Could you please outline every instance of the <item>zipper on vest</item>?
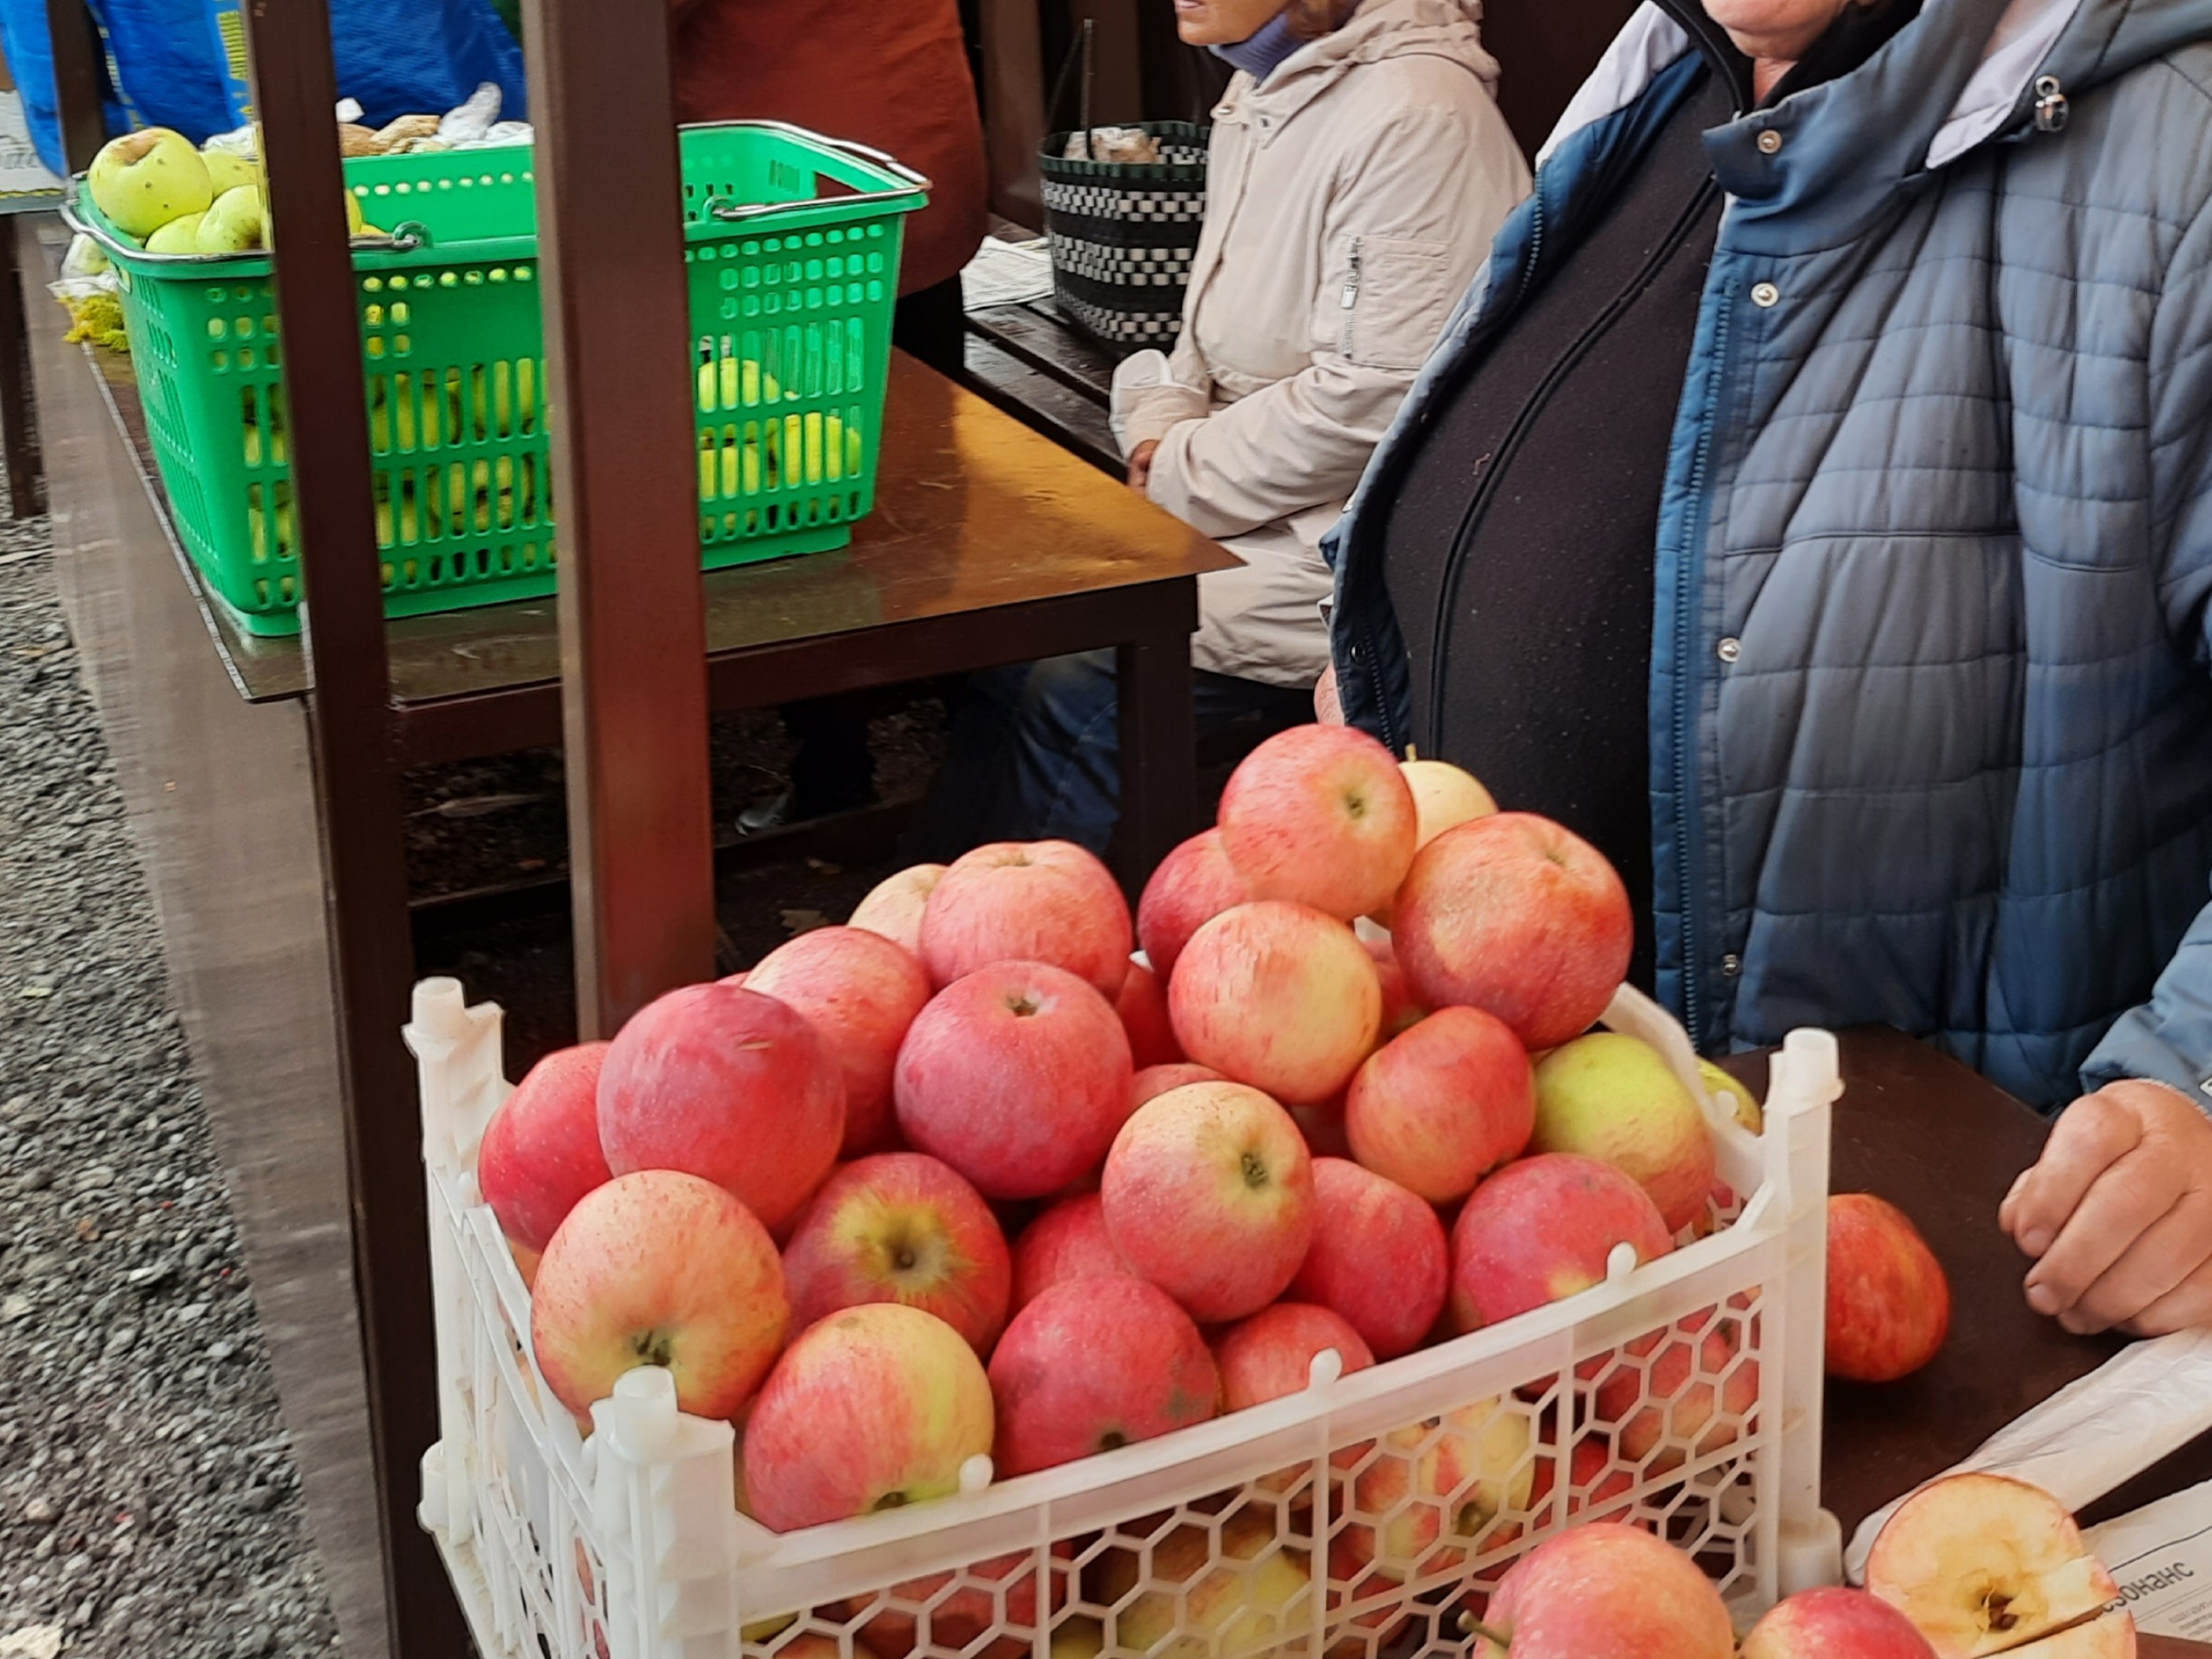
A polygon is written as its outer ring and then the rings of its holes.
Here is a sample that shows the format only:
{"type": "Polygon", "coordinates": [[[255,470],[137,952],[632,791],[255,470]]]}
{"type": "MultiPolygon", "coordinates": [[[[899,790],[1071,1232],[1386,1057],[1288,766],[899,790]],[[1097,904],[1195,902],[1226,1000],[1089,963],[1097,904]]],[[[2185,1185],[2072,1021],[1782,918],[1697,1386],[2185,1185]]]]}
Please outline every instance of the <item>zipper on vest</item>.
{"type": "Polygon", "coordinates": [[[1342,317],[1340,351],[1347,357],[1352,353],[1355,313],[1361,288],[1363,237],[1355,237],[1350,245],[1348,271],[1340,300],[1342,317]]]}

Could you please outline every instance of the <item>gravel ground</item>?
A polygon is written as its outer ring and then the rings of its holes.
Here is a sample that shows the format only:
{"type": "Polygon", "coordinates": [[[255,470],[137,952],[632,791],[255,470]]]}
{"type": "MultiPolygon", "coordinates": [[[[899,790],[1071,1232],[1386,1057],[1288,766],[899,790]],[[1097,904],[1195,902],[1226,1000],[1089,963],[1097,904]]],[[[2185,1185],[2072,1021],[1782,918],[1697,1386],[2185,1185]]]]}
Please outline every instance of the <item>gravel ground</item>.
{"type": "Polygon", "coordinates": [[[315,1555],[300,1528],[299,1490],[238,1246],[165,983],[151,905],[134,861],[112,774],[60,615],[41,522],[0,524],[0,1655],[239,1657],[329,1652],[337,1641],[315,1555]]]}

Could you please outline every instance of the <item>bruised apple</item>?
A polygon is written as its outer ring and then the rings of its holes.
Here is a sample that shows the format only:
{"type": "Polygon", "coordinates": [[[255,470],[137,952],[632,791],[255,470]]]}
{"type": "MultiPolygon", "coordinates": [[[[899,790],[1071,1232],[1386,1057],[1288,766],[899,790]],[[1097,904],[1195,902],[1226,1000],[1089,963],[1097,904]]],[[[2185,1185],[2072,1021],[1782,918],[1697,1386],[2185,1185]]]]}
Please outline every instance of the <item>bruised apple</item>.
{"type": "Polygon", "coordinates": [[[1622,1172],[1597,1160],[1556,1154],[1533,1156],[1509,1166],[1478,1188],[1463,1208],[1454,1228],[1452,1308],[1460,1330],[1478,1329],[1586,1290],[1603,1281],[1612,1250],[1623,1243],[1631,1246],[1639,1264],[1668,1255],[1672,1239],[1647,1192],[1622,1172]]]}
{"type": "Polygon", "coordinates": [[[1418,823],[1412,793],[1391,752],[1375,739],[1350,727],[1307,724],[1264,740],[1237,766],[1225,788],[1218,814],[1222,844],[1234,868],[1256,898],[1297,902],[1346,922],[1389,904],[1414,858],[1418,823]]]}
{"type": "Polygon", "coordinates": [[[1417,854],[1393,906],[1396,951],[1424,1006],[1477,1006],[1504,1019],[1531,1051],[1548,1050],[1582,1034],[1602,1015],[1625,976],[1634,939],[1633,912],[1621,878],[1594,847],[1552,820],[1529,813],[1503,813],[1467,821],[1439,835],[1417,854]]]}
{"type": "Polygon", "coordinates": [[[1179,958],[1168,992],[1175,1034],[1189,1058],[1288,1103],[1308,1103],[1336,1097],[1374,1048],[1381,1015],[1381,989],[1374,964],[1347,926],[1316,910],[1293,903],[1253,902],[1228,910],[1199,928],[1179,958]]]}
{"type": "Polygon", "coordinates": [[[875,932],[919,957],[921,921],[929,898],[946,871],[946,865],[926,863],[904,869],[884,880],[868,893],[851,914],[848,926],[875,932]]]}
{"type": "Polygon", "coordinates": [[[616,1175],[649,1169],[680,1170],[722,1185],[774,1233],[793,1220],[829,1173],[843,1139],[845,1086],[839,1064],[812,1024],[792,1007],[750,989],[703,983],[669,992],[633,1016],[609,1046],[598,1087],[599,1132],[609,1166],[616,1175]]]}
{"type": "Polygon", "coordinates": [[[1934,1650],[1911,1620],[1872,1593],[1842,1587],[1823,1587],[1793,1595],[1769,1611],[1753,1629],[1742,1646],[1740,1659],[1935,1659],[1934,1650]]]}
{"type": "Polygon", "coordinates": [[[1537,1109],[1528,1055],[1509,1026],[1477,1008],[1452,1007],[1440,1010],[1393,1039],[1363,1063],[1350,1084],[1346,1111],[1346,1133],[1357,1161],[1433,1203],[1449,1203],[1473,1191],[1480,1177],[1519,1154],[1529,1142],[1537,1109]]]}
{"type": "Polygon", "coordinates": [[[1252,896],[1229,861],[1218,829],[1209,829],[1181,843],[1158,864],[1140,896],[1136,917],[1137,938],[1153,970],[1164,981],[1169,979],[1184,947],[1200,927],[1218,914],[1247,901],[1252,896]]]}
{"type": "Polygon", "coordinates": [[[1484,1615],[1474,1651],[1483,1659],[1732,1659],[1735,1644],[1729,1614],[1716,1588],[1689,1556],[1642,1529],[1614,1522],[1592,1522],[1555,1535],[1520,1559],[1506,1575],[1484,1615]]]}
{"type": "Polygon", "coordinates": [[[1394,1359],[1417,1347],[1434,1325],[1445,1302],[1449,1281],[1449,1247],[1443,1223],[1432,1207],[1406,1189],[1349,1160],[1319,1156],[1313,1164],[1315,1223],[1312,1241],[1292,1284],[1292,1295],[1327,1308],[1346,1319],[1379,1359],[1394,1359]]]}
{"type": "Polygon", "coordinates": [[[838,1170],[814,1197],[784,1252],[784,1268],[795,1321],[802,1328],[839,1309],[869,1303],[896,1302],[935,1314],[953,1326],[981,1354],[987,1354],[1007,1317],[1011,1280],[1010,1255],[992,1211],[974,1189],[946,1164],[920,1154],[886,1154],[860,1159],[838,1170]]]}
{"type": "MultiPolygon", "coordinates": [[[[1904,1615],[1926,1638],[1939,1659],[1959,1659],[2009,1650],[2039,1632],[2068,1624],[2118,1600],[2118,1588],[2111,1574],[2088,1550],[2066,1507],[2041,1489],[2010,1478],[1977,1472],[1942,1477],[1906,1499],[1882,1528],[1866,1563],[1865,1588],[1904,1615]]],[[[2130,1659],[2136,1650],[2134,1620],[2123,1608],[2019,1650],[2023,1659],[2130,1659]]]]}
{"type": "Polygon", "coordinates": [[[812,1023],[842,1068],[847,1115],[840,1155],[850,1158],[891,1149],[898,1139],[893,1115],[893,1074],[899,1049],[910,1026],[932,997],[929,980],[913,953],[873,932],[852,927],[828,927],[802,933],[768,954],[746,976],[745,987],[786,1003],[812,1023]]]}
{"type": "Polygon", "coordinates": [[[1896,1207],[1869,1194],[1836,1194],[1828,1201],[1826,1291],[1826,1367],[1830,1375],[1860,1382],[1884,1382],[1901,1378],[1931,1361],[1949,1331],[1951,1292],[1942,1266],[1911,1221],[1896,1207]]]}
{"type": "Polygon", "coordinates": [[[1716,1181],[1716,1152],[1702,1106],[1655,1047],[1625,1034],[1603,1031],[1578,1037],[1551,1052],[1535,1068],[1535,1124],[1529,1144],[1535,1152],[1573,1154],[1601,1159],[1629,1173],[1651,1194],[1671,1232],[1680,1232],[1701,1216],[1716,1181]]]}
{"type": "Polygon", "coordinates": [[[1109,1002],[1120,993],[1134,945],[1130,910],[1105,864],[1085,848],[1064,841],[987,844],[962,856],[948,867],[929,898],[921,924],[919,956],[939,988],[991,964],[1010,960],[1051,964],[1090,983],[1109,1002]]]}
{"type": "Polygon", "coordinates": [[[534,1255],[542,1251],[564,1217],[585,1194],[612,1179],[599,1139],[596,1089],[608,1044],[594,1041],[549,1053],[531,1069],[489,1120],[479,1146],[477,1172],[481,1193],[512,1244],[534,1255]]]}
{"type": "Polygon", "coordinates": [[[1018,1313],[1045,1291],[1069,1280],[1133,1273],[1114,1246],[1105,1223],[1103,1202],[1096,1192],[1062,1200],[1031,1222],[1017,1240],[1012,1252],[1012,1309],[1018,1313]]]}

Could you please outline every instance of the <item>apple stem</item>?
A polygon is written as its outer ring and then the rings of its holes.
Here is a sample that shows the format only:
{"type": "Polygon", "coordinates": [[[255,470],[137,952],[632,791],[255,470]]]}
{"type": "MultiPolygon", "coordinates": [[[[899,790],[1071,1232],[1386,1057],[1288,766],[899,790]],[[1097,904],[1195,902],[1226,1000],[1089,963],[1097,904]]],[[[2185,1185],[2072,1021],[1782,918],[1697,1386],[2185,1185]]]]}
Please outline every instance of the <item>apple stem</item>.
{"type": "Polygon", "coordinates": [[[1501,1651],[1510,1651],[1510,1639],[1505,1635],[1470,1617],[1463,1616],[1463,1623],[1466,1633],[1494,1644],[1501,1651]]]}

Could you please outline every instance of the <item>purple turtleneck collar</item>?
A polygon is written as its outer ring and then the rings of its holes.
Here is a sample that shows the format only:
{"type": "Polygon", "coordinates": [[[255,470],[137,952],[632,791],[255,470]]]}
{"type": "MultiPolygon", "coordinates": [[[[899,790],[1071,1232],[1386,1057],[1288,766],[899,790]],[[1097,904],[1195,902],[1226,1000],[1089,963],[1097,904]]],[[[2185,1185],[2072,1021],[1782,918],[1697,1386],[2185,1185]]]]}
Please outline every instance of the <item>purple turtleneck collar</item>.
{"type": "Polygon", "coordinates": [[[1291,32],[1286,9],[1246,40],[1233,43],[1211,45],[1210,51],[1236,68],[1249,73],[1256,82],[1264,82],[1277,66],[1305,43],[1291,32]]]}

